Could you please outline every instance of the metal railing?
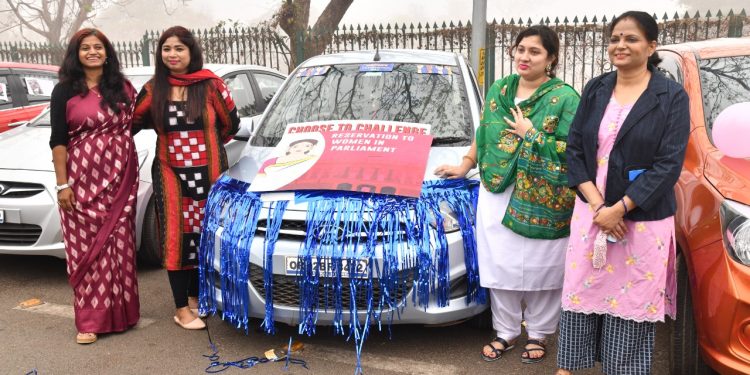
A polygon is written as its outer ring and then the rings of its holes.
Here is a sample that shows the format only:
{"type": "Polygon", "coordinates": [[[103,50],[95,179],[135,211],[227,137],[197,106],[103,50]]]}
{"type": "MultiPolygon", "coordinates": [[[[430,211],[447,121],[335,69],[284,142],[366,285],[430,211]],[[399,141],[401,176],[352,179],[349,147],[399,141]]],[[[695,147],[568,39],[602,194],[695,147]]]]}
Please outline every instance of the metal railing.
{"type": "MultiPolygon", "coordinates": [[[[613,17],[604,17],[599,18],[575,17],[571,20],[567,18],[550,20],[546,18],[534,23],[529,19],[492,21],[488,29],[488,58],[492,60],[487,67],[488,78],[492,79],[502,77],[512,72],[511,48],[519,32],[532,24],[544,24],[556,30],[560,39],[560,61],[556,72],[559,77],[580,91],[588,80],[598,75],[612,70],[606,51],[609,41],[608,27],[613,17]]],[[[663,45],[725,37],[738,37],[750,35],[750,19],[743,9],[738,15],[730,10],[725,16],[720,10],[713,15],[710,11],[702,15],[697,11],[693,16],[686,13],[681,17],[676,13],[670,18],[666,13],[660,18],[654,15],[658,22],[660,31],[658,44],[663,45]]]]}
{"type": "MultiPolygon", "coordinates": [[[[487,25],[487,56],[485,81],[490,82],[512,72],[512,60],[509,53],[515,38],[521,30],[533,24],[545,24],[557,31],[561,41],[560,60],[556,75],[580,90],[588,79],[612,69],[607,57],[608,27],[613,17],[584,17],[545,19],[534,22],[530,19],[494,20],[487,25]]],[[[427,23],[417,22],[417,24],[343,25],[337,28],[323,53],[382,48],[401,48],[454,51],[468,58],[471,46],[471,24],[459,22],[427,23]]],[[[292,69],[290,39],[279,30],[266,26],[192,30],[199,39],[204,51],[204,61],[208,63],[257,64],[288,72],[292,69]]],[[[725,14],[720,11],[690,14],[656,17],[660,27],[660,45],[709,39],[719,37],[737,37],[750,35],[750,19],[744,9],[738,13],[731,11],[725,14]]],[[[0,47],[0,60],[34,63],[59,64],[64,48],[43,43],[16,42],[1,42],[0,47]]],[[[154,52],[160,31],[146,31],[140,41],[114,43],[123,67],[153,65],[154,52]]],[[[318,43],[311,31],[295,36],[301,39],[301,46],[318,43]]],[[[299,61],[307,57],[303,48],[299,61]]]]}

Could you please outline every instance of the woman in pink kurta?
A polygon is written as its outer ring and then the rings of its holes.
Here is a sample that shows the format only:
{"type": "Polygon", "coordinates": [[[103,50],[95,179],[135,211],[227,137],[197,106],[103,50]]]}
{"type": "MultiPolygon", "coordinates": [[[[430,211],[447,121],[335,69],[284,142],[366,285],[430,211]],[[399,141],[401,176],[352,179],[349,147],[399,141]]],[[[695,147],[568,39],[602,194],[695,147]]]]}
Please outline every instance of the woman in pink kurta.
{"type": "MultiPolygon", "coordinates": [[[[654,221],[623,221],[627,228],[623,240],[607,243],[606,260],[600,268],[593,268],[594,243],[601,230],[593,221],[594,210],[578,197],[575,204],[571,225],[571,233],[566,258],[562,305],[564,310],[587,313],[606,314],[636,321],[663,321],[665,315],[675,318],[675,259],[674,221],[673,216],[654,221]]],[[[596,187],[604,195],[610,156],[618,132],[634,104],[620,105],[613,96],[606,109],[599,129],[598,138],[596,187]]]]}
{"type": "Polygon", "coordinates": [[[95,29],[83,29],[72,37],[60,70],[60,81],[53,90],[50,107],[52,131],[50,142],[57,181],[58,202],[70,284],[74,293],[75,322],[78,332],[75,340],[80,344],[89,344],[97,341],[97,334],[123,331],[137,324],[139,317],[139,303],[135,259],[135,207],[138,184],[138,163],[131,131],[135,90],[123,76],[114,49],[105,36],[95,29]]]}
{"type": "Polygon", "coordinates": [[[674,218],[676,207],[674,188],[681,171],[690,127],[687,94],[679,84],[663,75],[656,67],[661,61],[655,49],[659,31],[655,20],[648,13],[631,11],[616,17],[610,26],[609,59],[618,70],[592,79],[584,90],[577,113],[570,130],[567,144],[568,182],[577,192],[566,255],[558,347],[558,375],[569,375],[571,371],[593,367],[596,361],[602,361],[602,371],[607,374],[650,374],[655,340],[655,322],[664,321],[666,314],[674,318],[676,296],[674,218]]]}

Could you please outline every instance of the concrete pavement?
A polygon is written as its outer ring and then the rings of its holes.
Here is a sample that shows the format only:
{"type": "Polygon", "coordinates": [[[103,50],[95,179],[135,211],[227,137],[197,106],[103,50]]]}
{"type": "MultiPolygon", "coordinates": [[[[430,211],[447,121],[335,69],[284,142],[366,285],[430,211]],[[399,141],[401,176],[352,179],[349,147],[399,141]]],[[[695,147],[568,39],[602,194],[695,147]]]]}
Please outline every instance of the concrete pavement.
{"type": "MultiPolygon", "coordinates": [[[[56,258],[0,255],[0,374],[25,374],[34,370],[39,374],[202,374],[210,362],[203,354],[210,354],[207,331],[185,331],[172,322],[173,306],[165,271],[158,269],[140,269],[139,275],[142,321],[136,329],[122,334],[103,335],[94,345],[84,346],[76,344],[74,338],[76,331],[71,314],[72,292],[67,284],[64,261],[56,258]],[[18,309],[18,303],[36,297],[48,304],[37,311],[18,309]]],[[[365,374],[553,374],[555,369],[556,342],[552,340],[546,360],[539,364],[525,365],[520,362],[520,346],[497,362],[485,363],[480,358],[481,347],[493,337],[490,331],[476,329],[465,323],[448,327],[393,326],[390,338],[386,327],[383,332],[374,331],[363,346],[362,363],[365,374]]],[[[247,336],[214,316],[208,320],[209,328],[222,360],[237,360],[252,356],[261,356],[266,350],[286,345],[290,336],[306,344],[305,351],[298,357],[307,361],[309,370],[294,365],[285,373],[282,363],[260,364],[250,369],[229,369],[223,374],[353,374],[355,365],[354,344],[344,337],[335,335],[330,327],[320,327],[314,337],[298,336],[295,328],[279,323],[275,337],[252,330],[247,336]]],[[[661,323],[658,328],[654,371],[656,375],[668,374],[668,328],[661,323]]],[[[596,374],[601,372],[594,369],[579,374],[596,374]]]]}

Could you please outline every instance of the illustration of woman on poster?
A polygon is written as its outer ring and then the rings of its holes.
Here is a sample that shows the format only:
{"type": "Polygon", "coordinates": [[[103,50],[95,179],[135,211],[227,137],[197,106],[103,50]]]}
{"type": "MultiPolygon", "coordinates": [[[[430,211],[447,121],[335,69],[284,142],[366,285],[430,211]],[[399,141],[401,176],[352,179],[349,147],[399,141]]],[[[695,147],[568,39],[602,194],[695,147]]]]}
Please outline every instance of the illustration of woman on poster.
{"type": "Polygon", "coordinates": [[[302,176],[320,159],[324,142],[322,138],[316,139],[315,135],[307,134],[303,137],[292,139],[286,144],[285,140],[280,143],[268,159],[263,161],[252,184],[255,191],[276,191],[293,182],[302,176]]]}
{"type": "Polygon", "coordinates": [[[291,142],[289,145],[285,155],[268,159],[263,163],[258,172],[258,175],[264,175],[270,173],[276,173],[318,157],[319,155],[311,153],[319,141],[312,139],[301,139],[291,142]]]}

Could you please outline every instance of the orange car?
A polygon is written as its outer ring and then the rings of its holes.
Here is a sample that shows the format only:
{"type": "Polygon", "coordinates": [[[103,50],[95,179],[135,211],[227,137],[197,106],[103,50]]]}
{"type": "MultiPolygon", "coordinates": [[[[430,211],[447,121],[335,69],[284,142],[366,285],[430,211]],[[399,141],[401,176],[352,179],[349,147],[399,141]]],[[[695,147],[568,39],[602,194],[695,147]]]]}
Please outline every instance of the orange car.
{"type": "MultiPolygon", "coordinates": [[[[750,374],[750,158],[729,158],[712,143],[712,130],[717,116],[730,105],[750,101],[750,38],[712,40],[660,47],[660,55],[665,61],[659,66],[667,75],[683,84],[690,98],[691,131],[683,170],[676,187],[678,209],[676,215],[678,254],[678,315],[672,326],[671,372],[680,375],[720,373],[725,374],[750,374]]],[[[742,134],[741,138],[750,150],[750,134],[742,134]]]]}
{"type": "Polygon", "coordinates": [[[0,133],[7,130],[12,126],[19,125],[37,116],[47,105],[50,99],[52,89],[58,80],[57,76],[58,66],[5,62],[0,62],[0,133]]]}

